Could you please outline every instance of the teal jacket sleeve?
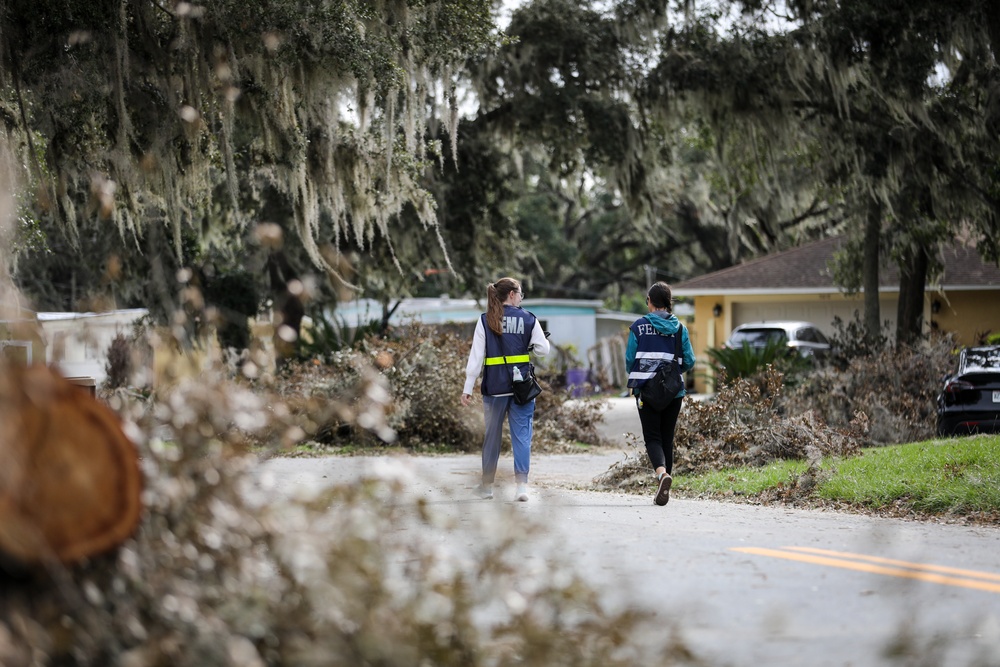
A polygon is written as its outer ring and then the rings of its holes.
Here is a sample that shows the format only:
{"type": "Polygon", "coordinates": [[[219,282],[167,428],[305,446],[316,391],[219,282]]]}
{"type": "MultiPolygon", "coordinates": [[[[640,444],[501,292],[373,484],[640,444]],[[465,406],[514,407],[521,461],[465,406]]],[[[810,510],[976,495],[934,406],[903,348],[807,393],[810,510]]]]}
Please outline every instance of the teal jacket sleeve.
{"type": "Polygon", "coordinates": [[[625,368],[626,374],[631,372],[632,366],[634,362],[637,349],[637,340],[634,333],[630,329],[625,356],[625,368]]]}
{"type": "Polygon", "coordinates": [[[681,337],[683,360],[681,368],[681,372],[686,372],[694,368],[696,362],[696,358],[689,337],[688,332],[686,327],[682,326],[681,329],[682,333],[681,337]]]}

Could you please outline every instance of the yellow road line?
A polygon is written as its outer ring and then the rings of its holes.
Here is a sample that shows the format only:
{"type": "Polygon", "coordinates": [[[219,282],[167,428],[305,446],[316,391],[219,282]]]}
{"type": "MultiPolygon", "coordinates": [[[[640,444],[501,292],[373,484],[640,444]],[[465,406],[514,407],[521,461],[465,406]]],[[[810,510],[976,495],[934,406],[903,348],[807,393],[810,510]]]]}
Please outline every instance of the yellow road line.
{"type": "Polygon", "coordinates": [[[982,579],[994,581],[1000,581],[1000,574],[930,564],[916,563],[861,554],[856,554],[806,547],[784,547],[790,550],[871,562],[929,572],[934,572],[957,575],[964,577],[982,579]]]}
{"type": "Polygon", "coordinates": [[[745,553],[877,574],[917,580],[996,593],[1000,593],[1000,583],[994,583],[980,579],[994,579],[1000,581],[1000,577],[994,574],[901,561],[857,554],[843,553],[803,547],[788,547],[784,549],[771,549],[752,547],[735,547],[731,550],[745,553]],[[964,576],[948,576],[940,572],[960,573],[964,576]]]}

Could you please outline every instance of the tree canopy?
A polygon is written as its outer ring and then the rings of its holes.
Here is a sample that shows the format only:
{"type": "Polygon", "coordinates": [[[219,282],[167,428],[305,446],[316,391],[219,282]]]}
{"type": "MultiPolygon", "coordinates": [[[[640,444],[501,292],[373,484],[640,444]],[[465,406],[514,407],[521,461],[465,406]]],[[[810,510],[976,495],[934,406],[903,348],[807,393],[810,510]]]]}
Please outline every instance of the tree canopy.
{"type": "MultiPolygon", "coordinates": [[[[846,289],[869,288],[881,262],[896,261],[902,270],[900,325],[913,332],[925,278],[936,270],[935,249],[942,240],[964,233],[995,261],[1000,253],[998,151],[1000,92],[996,55],[1000,9],[991,1],[824,0],[687,2],[531,0],[515,8],[504,34],[487,0],[345,2],[270,0],[259,4],[119,1],[94,6],[77,0],[8,1],[0,11],[0,116],[5,139],[38,197],[22,204],[24,221],[68,232],[49,246],[103,248],[102,261],[82,270],[80,260],[32,263],[22,275],[57,276],[80,291],[122,275],[166,275],[195,259],[203,281],[270,278],[267,288],[276,295],[311,269],[355,282],[385,299],[437,289],[477,294],[500,273],[519,273],[535,293],[616,297],[640,287],[650,266],[676,280],[822,235],[847,232],[856,241],[836,272],[846,289]],[[273,223],[283,235],[283,246],[261,239],[257,223],[273,223]]],[[[149,292],[120,281],[119,294],[149,292]]]]}
{"type": "Polygon", "coordinates": [[[246,231],[262,220],[277,223],[293,232],[314,265],[336,270],[320,248],[348,238],[365,248],[407,206],[424,228],[436,226],[434,201],[420,181],[426,161],[443,159],[438,138],[426,128],[440,117],[455,135],[458,114],[454,70],[469,54],[492,48],[498,39],[488,0],[341,2],[282,0],[201,3],[126,0],[104,3],[56,0],[10,0],[0,8],[0,116],[9,147],[29,166],[28,185],[38,193],[35,214],[63,224],[71,242],[80,243],[81,222],[96,228],[113,220],[118,235],[134,243],[155,225],[163,229],[177,261],[190,261],[190,251],[216,245],[231,253],[250,238],[246,231]]]}

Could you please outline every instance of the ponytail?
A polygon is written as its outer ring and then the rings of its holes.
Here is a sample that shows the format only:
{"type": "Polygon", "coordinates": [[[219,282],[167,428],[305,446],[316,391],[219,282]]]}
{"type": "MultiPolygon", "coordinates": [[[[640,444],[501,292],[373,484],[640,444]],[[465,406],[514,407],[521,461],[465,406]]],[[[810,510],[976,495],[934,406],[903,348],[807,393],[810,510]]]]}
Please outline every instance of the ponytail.
{"type": "Polygon", "coordinates": [[[502,326],[504,311],[504,303],[511,292],[520,291],[520,283],[513,278],[505,277],[487,286],[487,301],[486,322],[489,329],[498,335],[502,334],[502,326]]]}

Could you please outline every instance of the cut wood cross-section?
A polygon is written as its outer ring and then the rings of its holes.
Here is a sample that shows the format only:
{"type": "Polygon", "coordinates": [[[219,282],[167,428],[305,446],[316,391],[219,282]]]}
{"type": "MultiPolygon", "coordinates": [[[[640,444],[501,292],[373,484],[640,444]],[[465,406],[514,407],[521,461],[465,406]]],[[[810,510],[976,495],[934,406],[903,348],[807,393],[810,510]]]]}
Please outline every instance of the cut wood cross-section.
{"type": "Polygon", "coordinates": [[[74,385],[45,366],[22,367],[7,365],[0,367],[0,553],[27,565],[56,560],[66,565],[108,551],[132,535],[140,519],[142,482],[137,449],[124,433],[118,415],[84,389],[74,385]]]}

